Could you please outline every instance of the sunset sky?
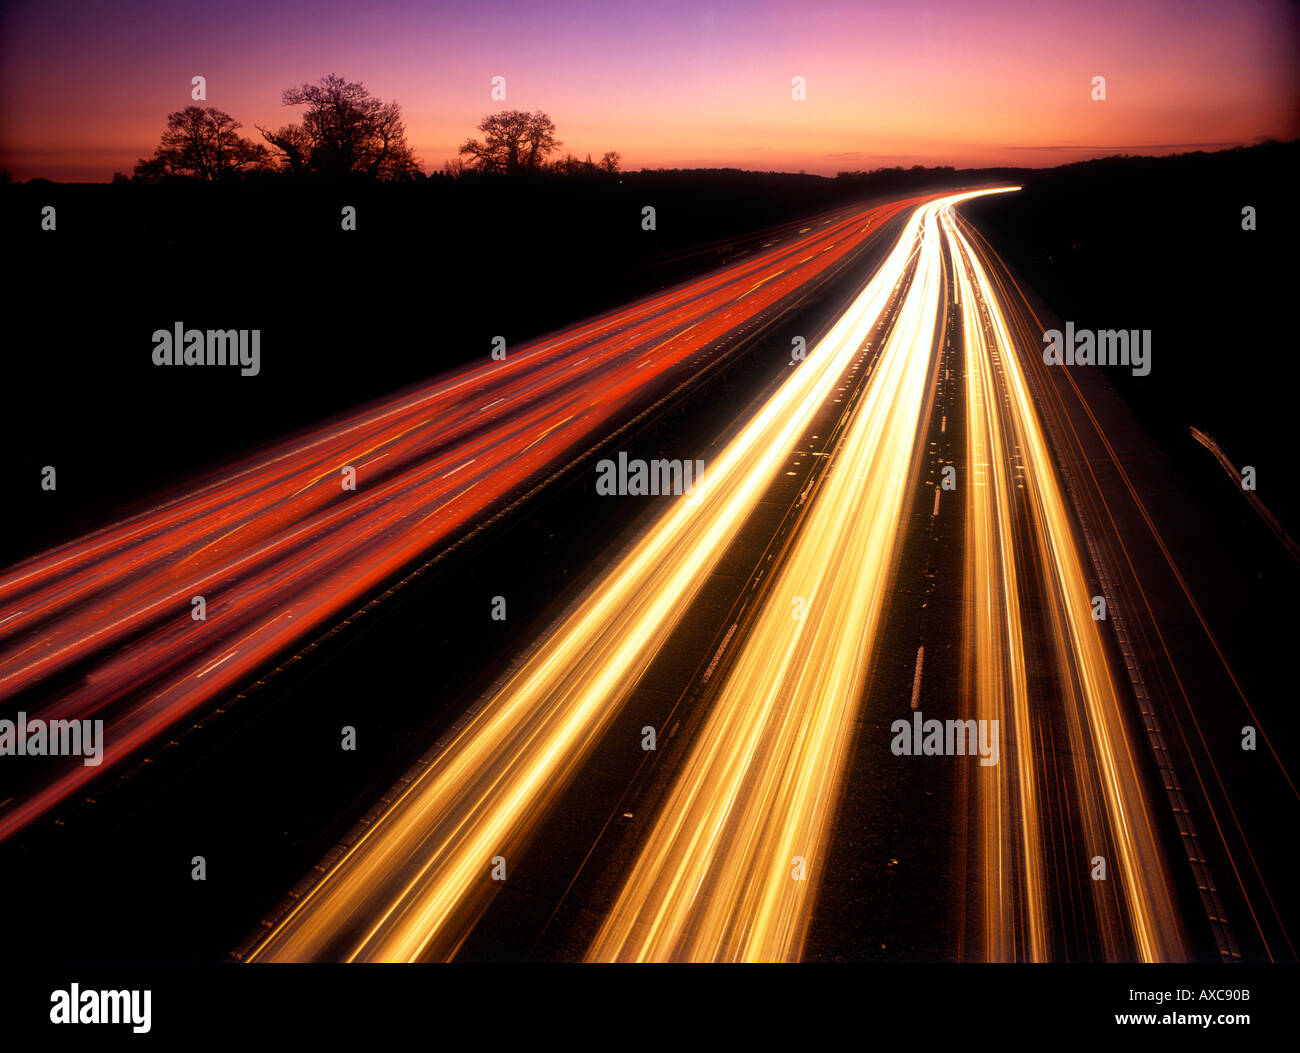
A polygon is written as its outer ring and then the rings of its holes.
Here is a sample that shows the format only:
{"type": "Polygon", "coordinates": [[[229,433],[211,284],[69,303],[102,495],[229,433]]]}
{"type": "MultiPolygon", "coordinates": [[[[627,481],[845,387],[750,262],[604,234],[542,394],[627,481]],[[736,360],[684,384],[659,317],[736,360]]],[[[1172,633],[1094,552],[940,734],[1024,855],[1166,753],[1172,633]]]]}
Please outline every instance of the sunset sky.
{"type": "Polygon", "coordinates": [[[240,0],[218,3],[97,3],[45,0],[0,8],[0,163],[18,179],[105,180],[153,153],[169,112],[190,104],[191,77],[207,78],[207,104],[229,112],[260,142],[254,124],[281,126],[301,111],[280,105],[283,89],[336,72],[403,106],[409,139],[425,171],[440,169],[485,113],[501,109],[544,110],[554,119],[566,150],[582,156],[618,150],[625,168],[719,166],[818,172],[919,164],[1042,166],[1116,153],[1168,153],[1300,136],[1300,31],[1294,6],[1280,2],[980,2],[753,0],[624,3],[569,0],[469,0],[459,3],[307,3],[300,0],[240,0]],[[491,78],[506,77],[506,102],[490,99],[491,78]],[[1105,103],[1089,97],[1094,75],[1107,78],[1105,103]],[[794,76],[806,78],[807,101],[790,98],[794,76]]]}

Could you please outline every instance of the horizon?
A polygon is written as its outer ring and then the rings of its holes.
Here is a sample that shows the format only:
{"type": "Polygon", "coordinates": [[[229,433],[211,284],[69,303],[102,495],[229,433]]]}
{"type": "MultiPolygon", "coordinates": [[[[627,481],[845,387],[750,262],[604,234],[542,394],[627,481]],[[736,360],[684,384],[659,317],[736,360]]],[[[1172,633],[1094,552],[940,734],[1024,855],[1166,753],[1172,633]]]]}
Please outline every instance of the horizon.
{"type": "Polygon", "coordinates": [[[0,165],[18,181],[107,182],[155,150],[170,113],[196,103],[230,113],[248,139],[263,141],[255,126],[273,127],[298,119],[300,108],[280,104],[285,89],[334,73],[363,83],[377,98],[399,102],[420,170],[437,173],[485,115],[505,109],[542,110],[556,122],[561,156],[619,152],[625,170],[719,168],[832,176],[841,171],[923,167],[1047,169],[1102,157],[1208,152],[1300,137],[1295,75],[1300,17],[1291,5],[1267,1],[1241,10],[1208,3],[1056,5],[937,4],[925,10],[894,0],[857,11],[819,0],[794,12],[769,2],[748,5],[732,0],[702,8],[674,1],[651,10],[608,10],[574,0],[482,3],[466,13],[444,3],[417,10],[381,3],[358,15],[333,2],[312,9],[289,4],[270,10],[242,0],[222,10],[141,3],[109,12],[80,1],[0,12],[0,165]],[[1106,100],[1091,98],[1092,77],[1106,77],[1106,100]],[[206,99],[191,99],[193,76],[206,78],[206,99]],[[492,99],[492,78],[505,77],[506,99],[492,99]],[[792,98],[794,77],[804,77],[805,99],[792,98]]]}
{"type": "MultiPolygon", "coordinates": [[[[725,165],[706,167],[693,166],[624,168],[619,170],[619,176],[689,172],[712,173],[730,172],[755,176],[784,176],[834,180],[841,176],[866,176],[886,172],[906,172],[919,169],[925,172],[938,172],[950,167],[956,175],[990,173],[1045,173],[1075,165],[1118,160],[1169,160],[1201,154],[1209,156],[1240,150],[1248,150],[1271,146],[1287,146],[1300,143],[1298,138],[1284,140],[1266,139],[1259,142],[1221,147],[1211,150],[1200,149],[1158,154],[1106,154],[1049,165],[994,165],[969,167],[938,165],[885,166],[869,169],[846,169],[831,173],[821,173],[775,169],[742,168],[725,165]]],[[[22,180],[0,165],[0,172],[9,172],[15,185],[40,181],[69,186],[92,186],[109,185],[113,179],[59,180],[41,176],[32,176],[22,180]]],[[[440,174],[440,169],[422,170],[428,179],[440,174]]]]}

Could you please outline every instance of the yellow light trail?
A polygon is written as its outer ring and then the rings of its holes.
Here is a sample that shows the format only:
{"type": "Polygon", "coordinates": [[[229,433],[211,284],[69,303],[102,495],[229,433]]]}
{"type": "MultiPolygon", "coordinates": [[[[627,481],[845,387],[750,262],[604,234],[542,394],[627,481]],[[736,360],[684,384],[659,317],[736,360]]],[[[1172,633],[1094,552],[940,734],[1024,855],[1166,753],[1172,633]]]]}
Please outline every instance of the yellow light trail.
{"type": "MultiPolygon", "coordinates": [[[[1013,515],[1015,482],[1011,470],[1017,458],[1016,435],[1003,423],[1003,394],[999,384],[999,349],[987,337],[977,309],[970,271],[957,251],[953,257],[963,336],[969,462],[965,554],[966,637],[970,641],[968,686],[977,720],[997,720],[1006,740],[997,765],[975,767],[984,934],[983,958],[989,961],[1045,961],[1049,958],[1042,832],[1035,769],[1039,751],[1035,749],[1026,671],[1013,515]]],[[[944,215],[944,228],[952,247],[951,217],[944,215]]]]}
{"type": "MultiPolygon", "coordinates": [[[[792,961],[800,956],[847,756],[851,728],[887,586],[925,401],[938,307],[940,249],[937,231],[923,243],[917,276],[826,482],[762,612],[716,697],[709,719],[678,774],[622,890],[587,954],[588,960],[792,961]],[[792,598],[804,598],[804,619],[791,618],[792,598]]],[[[985,870],[984,953],[991,960],[1045,960],[1050,956],[1045,869],[1035,767],[1040,760],[1029,698],[1013,508],[1015,451],[1023,451],[1034,539],[1051,571],[1046,578],[1059,670],[1068,694],[1072,752],[1089,845],[1114,847],[1133,945],[1142,960],[1178,960],[1184,952],[1158,843],[1123,724],[1121,702],[1091,605],[1087,582],[1052,459],[991,286],[954,227],[950,209],[960,197],[927,208],[926,223],[941,223],[954,252],[968,375],[968,425],[972,467],[968,514],[967,585],[971,608],[977,714],[1011,730],[1009,762],[981,775],[981,855],[985,870]]],[[[1115,882],[1093,884],[1107,958],[1126,956],[1107,891],[1115,882]]]]}
{"type": "Polygon", "coordinates": [[[913,213],[885,262],[852,305],[789,378],[705,472],[693,495],[673,503],[668,512],[446,745],[390,806],[251,952],[249,961],[337,960],[411,961],[452,958],[496,888],[488,879],[493,857],[515,858],[599,738],[781,466],[788,453],[855,358],[910,265],[929,205],[913,213]]]}
{"type": "MultiPolygon", "coordinates": [[[[1108,880],[1091,882],[1107,959],[1124,958],[1128,954],[1117,914],[1122,899],[1133,955],[1144,962],[1185,960],[1186,951],[1166,864],[1123,717],[1122,694],[1116,684],[1098,621],[1093,620],[1091,591],[1072,527],[1073,519],[1056,478],[1054,462],[991,280],[955,220],[946,214],[944,228],[966,277],[962,284],[964,334],[976,352],[980,383],[986,395],[979,413],[986,420],[1005,412],[1005,422],[987,427],[1004,429],[1022,453],[1034,541],[1041,564],[1067,718],[1083,825],[1090,853],[1107,859],[1108,880]],[[984,332],[985,321],[991,329],[991,339],[984,332]]],[[[1017,769],[1023,798],[1033,773],[1022,763],[1017,769]]],[[[1017,754],[1029,747],[1028,737],[1016,734],[1017,754]]],[[[1081,871],[1092,871],[1091,859],[1076,860],[1081,871]]],[[[999,533],[1006,528],[999,505],[999,533]]]]}
{"type": "Polygon", "coordinates": [[[969,194],[950,197],[923,207],[921,257],[899,315],[828,473],[766,602],[718,692],[708,719],[683,764],[612,909],[588,951],[588,961],[796,961],[801,953],[852,736],[852,723],[865,683],[923,431],[935,355],[943,282],[939,214],[969,194]]]}

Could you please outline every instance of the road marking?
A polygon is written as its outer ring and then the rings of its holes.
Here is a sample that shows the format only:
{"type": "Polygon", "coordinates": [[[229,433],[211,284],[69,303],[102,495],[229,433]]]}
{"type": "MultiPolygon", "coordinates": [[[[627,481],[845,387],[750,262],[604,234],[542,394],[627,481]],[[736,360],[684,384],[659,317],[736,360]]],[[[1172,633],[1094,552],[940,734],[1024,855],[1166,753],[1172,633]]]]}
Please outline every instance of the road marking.
{"type": "Polygon", "coordinates": [[[731,639],[737,627],[738,623],[733,623],[719,647],[705,673],[701,682],[706,684],[714,671],[721,656],[731,639]]]}
{"type": "Polygon", "coordinates": [[[918,708],[920,688],[921,684],[924,649],[922,645],[917,652],[910,707],[914,712],[918,708]]]}
{"type": "Polygon", "coordinates": [[[475,462],[478,458],[473,458],[439,478],[445,479],[458,472],[464,468],[475,462]]]}
{"type": "Polygon", "coordinates": [[[224,657],[212,663],[197,674],[196,679],[200,678],[213,669],[234,657],[238,654],[238,649],[233,650],[224,657]]]}
{"type": "Polygon", "coordinates": [[[937,485],[935,488],[935,494],[934,507],[932,513],[932,517],[937,515],[939,508],[941,491],[937,485]]]}

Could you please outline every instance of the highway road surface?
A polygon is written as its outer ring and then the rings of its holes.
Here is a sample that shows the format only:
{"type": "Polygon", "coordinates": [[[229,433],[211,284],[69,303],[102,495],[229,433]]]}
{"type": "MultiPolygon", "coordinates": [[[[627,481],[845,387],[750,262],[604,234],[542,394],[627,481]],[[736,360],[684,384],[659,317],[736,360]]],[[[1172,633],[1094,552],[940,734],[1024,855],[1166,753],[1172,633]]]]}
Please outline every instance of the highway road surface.
{"type": "Polygon", "coordinates": [[[106,720],[102,764],[53,763],[35,783],[10,788],[0,811],[0,841],[46,815],[124,760],[138,754],[354,611],[380,586],[438,553],[570,465],[631,419],[676,389],[698,382],[736,342],[848,264],[915,200],[848,209],[776,230],[730,266],[528,345],[508,348],[504,359],[465,369],[328,423],[203,480],[126,521],[23,562],[0,575],[0,700],[42,720],[106,720]]]}
{"type": "MultiPolygon", "coordinates": [[[[671,711],[677,733],[607,792],[611,816],[636,817],[635,829],[607,820],[574,835],[591,843],[576,868],[563,861],[549,926],[576,895],[582,957],[590,961],[793,961],[807,955],[810,926],[838,883],[827,863],[844,832],[844,795],[888,797],[888,771],[914,773],[935,758],[897,754],[855,768],[854,754],[924,708],[970,729],[970,750],[948,758],[954,813],[936,820],[953,843],[951,943],[955,957],[991,961],[1105,960],[1180,961],[1196,957],[1204,933],[1222,959],[1236,958],[1242,932],[1285,955],[1290,942],[1248,848],[1220,815],[1202,752],[1170,757],[1167,737],[1196,707],[1157,696],[1142,675],[1160,620],[1136,603],[1146,571],[1129,563],[1094,468],[1106,451],[1083,444],[1061,390],[1078,382],[1041,364],[1042,324],[989,247],[959,216],[961,201],[995,188],[915,203],[892,250],[838,320],[765,404],[739,427],[693,494],[678,498],[396,788],[237,953],[245,961],[418,961],[455,959],[526,869],[548,866],[541,832],[552,828],[583,773],[600,764],[631,697],[653,683],[664,653],[776,488],[812,459],[738,597],[719,628],[711,662],[691,677],[689,712],[671,711]],[[943,651],[917,646],[906,684],[881,674],[882,655],[904,638],[898,598],[947,567],[949,600],[931,591],[926,606],[951,608],[943,651]],[[958,524],[959,545],[936,548],[941,519],[958,524]],[[959,689],[939,698],[930,687],[947,664],[959,689]],[[1233,887],[1214,875],[1226,859],[1233,887]],[[1214,817],[1198,834],[1196,816],[1214,817]]],[[[1281,756],[1268,759],[1289,785],[1281,756]]]]}

